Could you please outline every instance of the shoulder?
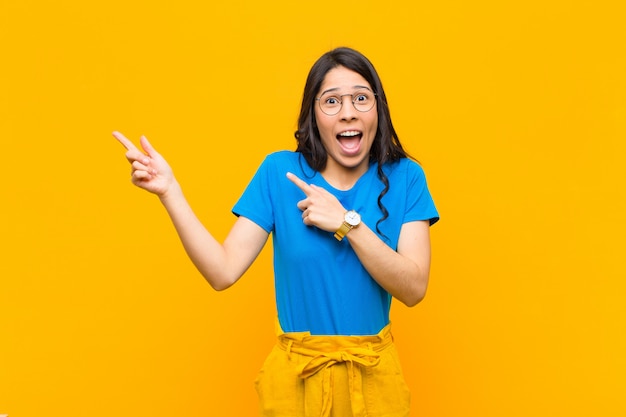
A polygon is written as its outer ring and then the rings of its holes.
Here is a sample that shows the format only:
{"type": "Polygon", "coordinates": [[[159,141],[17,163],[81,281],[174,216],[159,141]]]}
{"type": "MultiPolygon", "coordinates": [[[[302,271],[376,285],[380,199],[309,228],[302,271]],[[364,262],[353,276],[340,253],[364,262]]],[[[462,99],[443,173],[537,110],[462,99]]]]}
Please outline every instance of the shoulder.
{"type": "Polygon", "coordinates": [[[266,156],[262,164],[266,166],[279,167],[289,167],[298,164],[299,157],[300,153],[295,152],[286,150],[282,150],[274,152],[267,155],[266,156]]]}
{"type": "Polygon", "coordinates": [[[413,160],[409,158],[402,158],[398,160],[390,163],[385,164],[383,170],[388,177],[424,178],[425,174],[423,169],[420,164],[413,160]]]}
{"type": "Polygon", "coordinates": [[[316,173],[308,164],[303,155],[299,152],[285,150],[281,150],[268,154],[262,164],[262,168],[266,170],[270,170],[273,172],[281,173],[292,172],[300,176],[305,175],[303,176],[310,177],[316,173]]]}
{"type": "Polygon", "coordinates": [[[265,158],[266,161],[270,161],[276,163],[287,162],[297,160],[300,153],[292,151],[286,150],[278,150],[280,151],[273,152],[267,155],[265,158]]]}

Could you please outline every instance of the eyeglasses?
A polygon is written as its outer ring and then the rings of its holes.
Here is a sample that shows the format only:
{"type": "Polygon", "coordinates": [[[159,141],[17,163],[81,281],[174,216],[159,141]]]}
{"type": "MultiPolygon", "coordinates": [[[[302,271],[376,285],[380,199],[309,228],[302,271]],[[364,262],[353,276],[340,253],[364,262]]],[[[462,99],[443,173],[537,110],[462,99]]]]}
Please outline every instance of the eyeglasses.
{"type": "Polygon", "coordinates": [[[376,102],[376,94],[369,90],[360,90],[351,94],[338,94],[334,92],[327,92],[318,98],[316,98],[322,111],[327,115],[332,116],[338,114],[342,108],[343,102],[343,97],[349,96],[351,97],[351,101],[357,111],[362,112],[367,112],[371,110],[376,102]]]}

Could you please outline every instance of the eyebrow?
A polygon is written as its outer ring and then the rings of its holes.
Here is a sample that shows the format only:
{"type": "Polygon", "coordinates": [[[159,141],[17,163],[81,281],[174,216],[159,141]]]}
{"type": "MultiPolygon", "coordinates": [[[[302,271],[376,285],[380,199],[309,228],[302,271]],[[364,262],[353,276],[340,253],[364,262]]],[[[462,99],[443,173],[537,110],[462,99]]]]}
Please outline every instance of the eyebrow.
{"type": "MultiPolygon", "coordinates": [[[[335,87],[335,88],[328,89],[324,91],[319,95],[322,96],[327,93],[331,92],[335,92],[341,89],[339,87],[335,87]]],[[[370,91],[372,91],[369,87],[360,85],[357,85],[353,86],[353,89],[366,89],[370,91]]]]}

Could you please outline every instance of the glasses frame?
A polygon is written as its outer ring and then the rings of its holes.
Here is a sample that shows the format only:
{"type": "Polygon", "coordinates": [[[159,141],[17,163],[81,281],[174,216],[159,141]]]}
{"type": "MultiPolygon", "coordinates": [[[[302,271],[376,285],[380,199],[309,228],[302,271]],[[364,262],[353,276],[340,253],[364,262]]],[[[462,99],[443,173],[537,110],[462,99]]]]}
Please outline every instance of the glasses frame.
{"type": "Polygon", "coordinates": [[[356,92],[351,94],[342,94],[338,96],[340,100],[340,104],[337,111],[334,113],[329,113],[325,111],[322,107],[321,99],[323,95],[314,99],[317,101],[320,109],[323,113],[329,116],[333,116],[338,114],[342,110],[343,106],[343,101],[344,103],[343,97],[347,96],[351,96],[352,99],[350,100],[354,107],[357,111],[362,113],[366,113],[372,110],[377,102],[377,94],[369,89],[365,89],[374,95],[374,99],[373,102],[372,107],[367,110],[359,110],[355,104],[355,100],[354,96],[360,92],[356,92]]]}

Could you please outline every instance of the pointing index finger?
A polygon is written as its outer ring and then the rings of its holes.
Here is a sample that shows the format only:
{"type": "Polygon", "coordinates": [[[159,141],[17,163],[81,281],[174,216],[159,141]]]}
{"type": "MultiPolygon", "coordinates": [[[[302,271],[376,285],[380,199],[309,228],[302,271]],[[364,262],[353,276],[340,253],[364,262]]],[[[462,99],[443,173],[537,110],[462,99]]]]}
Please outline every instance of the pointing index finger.
{"type": "Polygon", "coordinates": [[[128,150],[135,150],[137,149],[135,145],[128,139],[122,134],[119,132],[115,131],[111,134],[128,150]]]}
{"type": "Polygon", "coordinates": [[[311,191],[311,186],[306,183],[294,174],[290,172],[289,171],[286,175],[289,180],[291,181],[299,188],[308,196],[309,195],[311,191]]]}

